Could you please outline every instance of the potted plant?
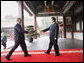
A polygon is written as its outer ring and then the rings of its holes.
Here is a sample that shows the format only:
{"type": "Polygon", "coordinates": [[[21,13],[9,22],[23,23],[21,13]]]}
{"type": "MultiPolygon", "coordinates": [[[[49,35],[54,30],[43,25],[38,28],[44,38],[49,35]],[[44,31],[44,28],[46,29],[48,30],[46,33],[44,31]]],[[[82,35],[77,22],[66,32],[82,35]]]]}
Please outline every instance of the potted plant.
{"type": "Polygon", "coordinates": [[[28,26],[27,26],[26,30],[29,32],[33,32],[31,33],[26,34],[26,36],[28,40],[28,41],[32,43],[34,38],[34,37],[38,35],[39,34],[34,31],[36,30],[34,30],[32,25],[28,26]]]}

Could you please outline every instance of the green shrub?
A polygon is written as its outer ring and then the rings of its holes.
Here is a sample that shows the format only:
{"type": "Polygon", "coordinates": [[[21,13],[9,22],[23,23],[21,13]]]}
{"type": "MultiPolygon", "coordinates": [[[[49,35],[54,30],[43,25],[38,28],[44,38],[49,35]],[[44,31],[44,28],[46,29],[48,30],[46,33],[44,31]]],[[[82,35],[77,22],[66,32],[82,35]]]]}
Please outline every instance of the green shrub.
{"type": "Polygon", "coordinates": [[[35,26],[29,25],[31,26],[27,26],[26,31],[30,32],[31,31],[33,32],[31,33],[26,34],[27,39],[28,38],[33,37],[38,35],[38,32],[37,34],[33,28],[35,26]]]}

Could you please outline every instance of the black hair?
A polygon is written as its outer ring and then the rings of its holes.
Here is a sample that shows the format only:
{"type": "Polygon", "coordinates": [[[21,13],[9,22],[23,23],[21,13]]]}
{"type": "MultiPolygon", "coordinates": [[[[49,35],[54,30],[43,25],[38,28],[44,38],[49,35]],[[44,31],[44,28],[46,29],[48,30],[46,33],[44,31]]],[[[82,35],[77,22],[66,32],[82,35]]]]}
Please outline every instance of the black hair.
{"type": "Polygon", "coordinates": [[[54,22],[56,22],[56,21],[55,17],[51,17],[52,20],[53,18],[54,22]]]}

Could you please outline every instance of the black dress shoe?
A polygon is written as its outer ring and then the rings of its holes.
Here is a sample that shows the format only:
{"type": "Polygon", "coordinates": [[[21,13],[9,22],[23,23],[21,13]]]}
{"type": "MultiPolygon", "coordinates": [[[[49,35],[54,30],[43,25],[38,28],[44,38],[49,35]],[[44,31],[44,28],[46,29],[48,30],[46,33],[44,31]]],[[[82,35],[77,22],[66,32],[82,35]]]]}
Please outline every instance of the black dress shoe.
{"type": "Polygon", "coordinates": [[[47,54],[51,54],[49,52],[45,52],[47,54]]]}
{"type": "Polygon", "coordinates": [[[4,49],[6,49],[5,47],[4,49]]]}
{"type": "Polygon", "coordinates": [[[55,54],[55,56],[59,56],[61,54],[55,54]]]}
{"type": "Polygon", "coordinates": [[[31,56],[29,53],[28,55],[24,55],[24,57],[31,56]]]}
{"type": "Polygon", "coordinates": [[[4,57],[8,60],[12,60],[6,56],[4,57]]]}

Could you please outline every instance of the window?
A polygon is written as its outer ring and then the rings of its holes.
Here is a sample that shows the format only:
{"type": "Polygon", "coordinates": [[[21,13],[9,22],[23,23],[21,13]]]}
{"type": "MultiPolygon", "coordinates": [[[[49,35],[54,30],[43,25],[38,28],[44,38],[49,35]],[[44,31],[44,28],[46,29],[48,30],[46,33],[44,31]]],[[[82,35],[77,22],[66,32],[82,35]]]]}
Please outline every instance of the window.
{"type": "Polygon", "coordinates": [[[72,28],[71,17],[67,16],[69,17],[66,17],[66,32],[71,32],[72,28]]]}
{"type": "Polygon", "coordinates": [[[83,12],[81,12],[81,13],[75,16],[76,25],[74,26],[76,27],[75,30],[81,32],[79,31],[83,31],[83,12]]]}
{"type": "Polygon", "coordinates": [[[80,31],[80,22],[76,22],[76,31],[80,31]]]}
{"type": "Polygon", "coordinates": [[[81,21],[81,26],[83,32],[83,21],[81,21]]]}

